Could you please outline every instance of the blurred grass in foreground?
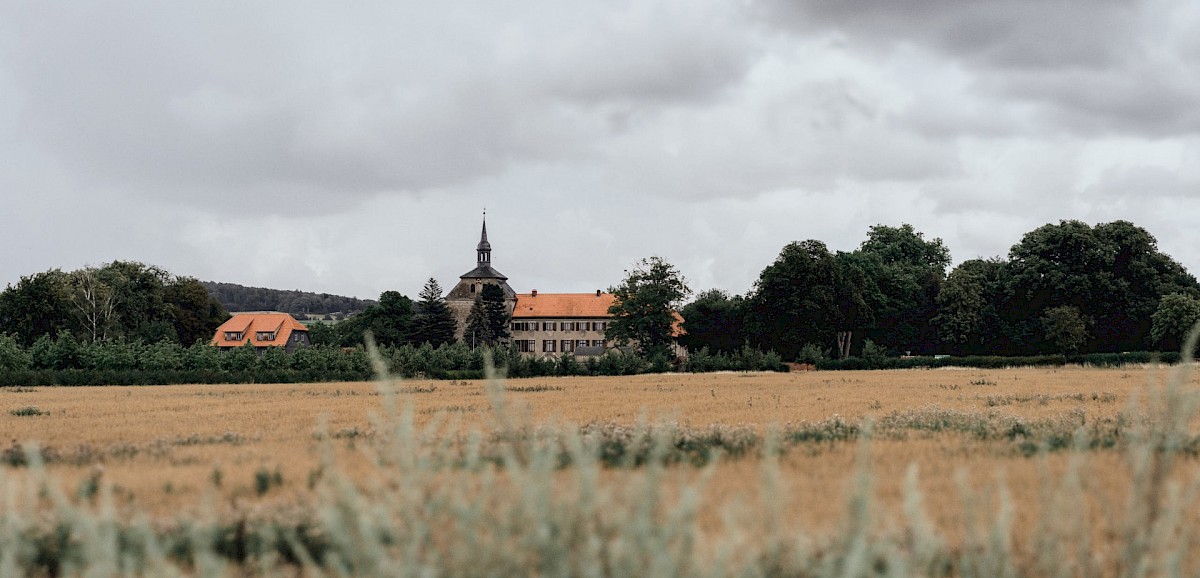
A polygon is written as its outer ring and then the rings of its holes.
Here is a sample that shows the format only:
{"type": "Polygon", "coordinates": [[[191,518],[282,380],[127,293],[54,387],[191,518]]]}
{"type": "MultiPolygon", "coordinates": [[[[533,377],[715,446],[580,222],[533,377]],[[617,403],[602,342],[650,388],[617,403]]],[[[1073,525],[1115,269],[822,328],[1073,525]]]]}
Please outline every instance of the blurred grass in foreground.
{"type": "MultiPolygon", "coordinates": [[[[330,445],[334,433],[321,436],[322,463],[310,481],[316,497],[306,506],[257,512],[231,521],[204,514],[170,523],[117,516],[111,490],[99,475],[69,496],[46,474],[41,462],[50,457],[33,446],[22,447],[22,477],[0,468],[0,486],[6,490],[0,522],[0,576],[241,576],[245,575],[386,576],[1158,576],[1200,574],[1192,525],[1200,481],[1194,425],[1198,404],[1197,392],[1184,389],[1192,363],[1188,358],[1163,387],[1148,389],[1143,400],[1117,418],[1091,421],[1077,414],[1027,421],[991,412],[952,411],[933,407],[889,413],[874,422],[852,423],[837,418],[789,425],[764,435],[750,428],[593,424],[577,428],[534,426],[508,407],[501,381],[492,376],[488,384],[493,423],[487,431],[462,435],[449,418],[417,426],[412,410],[388,393],[384,412],[360,444],[374,465],[366,475],[342,474],[330,445]],[[1073,452],[1065,470],[1044,475],[1033,540],[1013,540],[1018,510],[1002,480],[981,487],[961,475],[957,495],[931,498],[956,503],[961,515],[957,526],[932,523],[915,466],[908,468],[900,518],[883,521],[876,513],[870,447],[873,439],[958,434],[1011,443],[1011,451],[1029,455],[1054,449],[1073,452]],[[786,490],[778,460],[793,447],[839,442],[860,443],[862,456],[843,517],[834,532],[806,531],[782,516],[786,490]],[[758,496],[725,513],[721,529],[702,528],[703,484],[727,465],[722,456],[759,455],[758,496]],[[1124,503],[1090,504],[1082,472],[1096,451],[1120,452],[1130,482],[1124,503]],[[1095,507],[1103,508],[1115,532],[1098,536],[1089,523],[1095,507]],[[612,484],[605,469],[616,467],[628,473],[612,484]]],[[[266,470],[261,483],[269,490],[274,475],[266,470]]],[[[1184,351],[1194,351],[1196,330],[1184,351]]]]}

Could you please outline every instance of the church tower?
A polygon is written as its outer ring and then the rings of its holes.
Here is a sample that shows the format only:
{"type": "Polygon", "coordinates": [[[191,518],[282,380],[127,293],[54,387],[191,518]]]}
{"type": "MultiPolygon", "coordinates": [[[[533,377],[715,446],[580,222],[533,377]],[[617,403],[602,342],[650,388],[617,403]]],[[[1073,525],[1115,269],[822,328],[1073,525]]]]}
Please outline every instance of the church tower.
{"type": "Polygon", "coordinates": [[[491,267],[492,248],[487,238],[486,217],[485,211],[480,240],[476,248],[476,259],[475,268],[460,276],[460,281],[446,294],[446,301],[454,315],[457,324],[456,338],[461,340],[466,327],[467,318],[476,299],[486,284],[497,285],[503,290],[508,311],[510,316],[515,305],[516,297],[515,291],[507,284],[507,277],[491,267]]]}

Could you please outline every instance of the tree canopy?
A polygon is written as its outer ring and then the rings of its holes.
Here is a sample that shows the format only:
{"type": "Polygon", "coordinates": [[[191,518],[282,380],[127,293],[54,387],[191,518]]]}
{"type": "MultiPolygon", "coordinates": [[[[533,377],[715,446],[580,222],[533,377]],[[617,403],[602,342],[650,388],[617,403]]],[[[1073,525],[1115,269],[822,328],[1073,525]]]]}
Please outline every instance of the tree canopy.
{"type": "Polygon", "coordinates": [[[30,346],[42,336],[54,336],[65,330],[88,341],[119,339],[153,342],[166,339],[189,345],[194,342],[211,338],[215,330],[228,316],[224,308],[193,278],[175,276],[158,267],[130,261],[114,261],[100,267],[89,267],[68,273],[55,269],[22,278],[16,285],[9,285],[0,295],[0,333],[10,333],[22,345],[30,346]]]}
{"type": "Polygon", "coordinates": [[[698,351],[703,347],[714,353],[733,353],[745,344],[744,319],[744,299],[739,296],[732,297],[725,291],[713,289],[698,294],[694,300],[683,307],[681,313],[684,320],[683,325],[684,333],[678,341],[690,350],[698,351]]]}
{"type": "Polygon", "coordinates": [[[1019,355],[1110,352],[1176,347],[1192,299],[1200,299],[1200,285],[1179,263],[1158,250],[1155,238],[1146,231],[1124,220],[1090,226],[1075,220],[1042,226],[1024,235],[1005,257],[966,260],[948,272],[950,252],[940,239],[928,240],[910,225],[871,227],[857,250],[834,253],[818,240],[789,243],[763,271],[745,298],[707,291],[685,307],[688,346],[716,349],[747,341],[757,347],[778,352],[785,359],[809,358],[832,347],[840,357],[859,350],[866,339],[873,343],[873,350],[901,354],[1019,355]],[[1164,295],[1179,294],[1164,303],[1164,295]]]}
{"type": "Polygon", "coordinates": [[[624,346],[634,346],[645,357],[670,357],[677,311],[691,291],[684,278],[675,267],[660,257],[654,256],[638,261],[633,270],[627,270],[625,280],[611,291],[616,299],[608,311],[612,318],[606,332],[606,338],[624,346]]]}
{"type": "Polygon", "coordinates": [[[772,264],[763,270],[746,300],[745,329],[751,343],[765,350],[774,350],[786,359],[794,359],[804,346],[810,344],[833,344],[839,332],[851,332],[869,322],[871,313],[862,295],[862,275],[852,267],[848,257],[839,258],[829,251],[824,243],[816,240],[789,243],[772,264]]]}
{"type": "Polygon", "coordinates": [[[413,319],[411,329],[411,342],[419,344],[428,343],[435,347],[455,341],[456,324],[453,315],[442,294],[442,290],[436,279],[430,277],[420,293],[419,309],[413,319]]]}

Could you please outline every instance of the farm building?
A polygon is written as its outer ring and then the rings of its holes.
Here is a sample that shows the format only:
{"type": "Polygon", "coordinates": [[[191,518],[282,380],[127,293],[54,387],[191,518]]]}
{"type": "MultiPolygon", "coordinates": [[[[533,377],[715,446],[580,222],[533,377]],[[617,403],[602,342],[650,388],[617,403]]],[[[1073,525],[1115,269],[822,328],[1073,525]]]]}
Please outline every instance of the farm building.
{"type": "Polygon", "coordinates": [[[612,294],[599,291],[594,293],[540,294],[535,290],[530,293],[517,295],[509,331],[519,352],[540,355],[559,355],[563,353],[572,353],[578,356],[593,356],[602,354],[606,350],[605,332],[612,316],[607,312],[615,299],[612,294]]]}
{"type": "MultiPolygon", "coordinates": [[[[503,289],[511,319],[509,327],[512,340],[518,351],[527,355],[543,357],[570,354],[580,357],[599,356],[614,345],[605,340],[605,333],[612,317],[608,312],[615,300],[615,296],[598,290],[593,293],[540,293],[536,290],[518,295],[507,283],[508,278],[491,267],[491,245],[488,240],[485,220],[477,247],[476,268],[460,276],[459,283],[446,294],[446,301],[454,315],[457,325],[456,338],[462,340],[471,308],[485,284],[498,285],[503,289]]],[[[682,318],[676,313],[675,334],[680,335],[682,318]]],[[[675,345],[675,354],[680,357],[687,356],[682,346],[675,345]]]]}
{"type": "Polygon", "coordinates": [[[287,313],[273,312],[259,312],[255,313],[238,313],[218,327],[211,342],[212,345],[225,349],[240,347],[250,343],[260,350],[272,347],[281,347],[288,351],[310,344],[307,328],[287,313]]]}

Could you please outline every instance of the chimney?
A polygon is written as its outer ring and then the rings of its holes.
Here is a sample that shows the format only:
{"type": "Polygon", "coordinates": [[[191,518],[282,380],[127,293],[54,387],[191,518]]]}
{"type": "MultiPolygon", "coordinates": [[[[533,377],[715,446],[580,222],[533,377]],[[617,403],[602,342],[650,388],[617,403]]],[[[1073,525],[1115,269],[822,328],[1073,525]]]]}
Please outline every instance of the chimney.
{"type": "Polygon", "coordinates": [[[532,297],[536,297],[537,295],[537,290],[535,289],[531,291],[531,295],[532,297]]]}
{"type": "Polygon", "coordinates": [[[596,297],[600,297],[601,295],[601,290],[597,289],[595,293],[596,297]]]}

